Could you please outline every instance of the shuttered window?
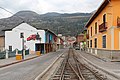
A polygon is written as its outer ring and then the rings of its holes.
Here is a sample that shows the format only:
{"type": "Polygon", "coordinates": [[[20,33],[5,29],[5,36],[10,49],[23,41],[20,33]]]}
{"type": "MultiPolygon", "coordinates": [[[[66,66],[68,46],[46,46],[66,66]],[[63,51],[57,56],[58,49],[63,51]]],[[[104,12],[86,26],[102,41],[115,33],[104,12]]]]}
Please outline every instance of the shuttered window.
{"type": "Polygon", "coordinates": [[[90,46],[92,49],[92,40],[90,40],[90,46]]]}
{"type": "Polygon", "coordinates": [[[95,34],[97,34],[97,21],[95,24],[95,34]]]}
{"type": "Polygon", "coordinates": [[[95,38],[94,43],[94,47],[97,48],[97,38],[95,38]]]}
{"type": "Polygon", "coordinates": [[[103,45],[102,43],[103,48],[106,48],[106,35],[102,37],[102,39],[103,45]]]}
{"type": "Polygon", "coordinates": [[[88,45],[88,49],[89,47],[89,40],[88,43],[87,42],[88,45]]]}
{"type": "Polygon", "coordinates": [[[91,28],[91,37],[92,35],[92,26],[91,28]]]}

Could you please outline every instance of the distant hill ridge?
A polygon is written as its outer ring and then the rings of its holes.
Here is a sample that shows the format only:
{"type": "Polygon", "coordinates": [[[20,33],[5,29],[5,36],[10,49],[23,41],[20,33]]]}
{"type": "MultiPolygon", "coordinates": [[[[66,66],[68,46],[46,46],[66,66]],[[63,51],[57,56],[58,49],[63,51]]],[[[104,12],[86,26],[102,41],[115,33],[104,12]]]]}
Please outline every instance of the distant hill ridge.
{"type": "Polygon", "coordinates": [[[56,33],[60,33],[64,35],[68,35],[72,36],[76,35],[82,31],[83,29],[83,27],[88,20],[92,14],[93,13],[62,13],[64,14],[54,12],[43,14],[38,14],[32,11],[20,11],[18,12],[12,16],[8,18],[0,19],[0,31],[1,31],[0,34],[0,36],[2,32],[1,30],[3,29],[7,29],[11,28],[20,23],[24,20],[25,21],[35,27],[38,28],[47,29],[45,28],[50,29],[56,33]]]}

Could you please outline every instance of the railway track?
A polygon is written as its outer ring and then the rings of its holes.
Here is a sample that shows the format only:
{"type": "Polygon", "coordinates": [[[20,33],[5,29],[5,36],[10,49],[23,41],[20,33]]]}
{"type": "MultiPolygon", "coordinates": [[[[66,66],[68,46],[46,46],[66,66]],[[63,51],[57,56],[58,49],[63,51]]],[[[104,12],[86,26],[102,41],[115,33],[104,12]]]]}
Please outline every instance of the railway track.
{"type": "Polygon", "coordinates": [[[60,66],[50,79],[51,80],[109,80],[107,78],[100,74],[99,73],[98,71],[94,70],[88,66],[84,64],[81,63],[78,59],[78,58],[75,53],[73,49],[70,48],[67,55],[65,57],[60,66]]]}

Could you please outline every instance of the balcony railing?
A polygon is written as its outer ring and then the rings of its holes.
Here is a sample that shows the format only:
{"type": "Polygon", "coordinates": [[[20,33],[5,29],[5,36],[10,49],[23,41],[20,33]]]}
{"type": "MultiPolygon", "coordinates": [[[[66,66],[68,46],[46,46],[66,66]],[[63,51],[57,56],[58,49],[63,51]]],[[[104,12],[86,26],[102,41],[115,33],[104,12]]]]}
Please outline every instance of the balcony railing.
{"type": "Polygon", "coordinates": [[[120,28],[120,17],[118,17],[117,20],[117,27],[120,28]]]}
{"type": "Polygon", "coordinates": [[[86,34],[86,38],[89,39],[89,34],[86,34]]]}
{"type": "Polygon", "coordinates": [[[100,25],[99,26],[99,32],[103,32],[107,30],[107,22],[103,23],[100,25]]]}

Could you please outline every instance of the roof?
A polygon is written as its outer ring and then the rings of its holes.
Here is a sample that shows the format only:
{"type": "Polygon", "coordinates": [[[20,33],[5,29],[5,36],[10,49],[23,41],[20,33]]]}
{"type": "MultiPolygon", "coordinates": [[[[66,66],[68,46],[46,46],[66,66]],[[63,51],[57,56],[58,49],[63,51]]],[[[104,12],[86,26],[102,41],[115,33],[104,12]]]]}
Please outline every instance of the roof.
{"type": "Polygon", "coordinates": [[[110,1],[112,0],[105,0],[104,1],[95,13],[94,13],[85,26],[86,27],[88,27],[93,21],[101,12],[108,4],[109,2],[110,1]]]}
{"type": "MultiPolygon", "coordinates": [[[[8,27],[4,29],[3,28],[1,32],[0,30],[0,36],[5,36],[5,31],[10,31],[17,26],[23,23],[27,23],[26,22],[24,22],[24,21],[12,27],[9,27],[8,29],[8,27]]],[[[47,31],[51,33],[56,36],[57,36],[54,32],[48,29],[36,28],[36,29],[40,30],[39,29],[47,31]]],[[[33,26],[31,25],[32,27],[35,27],[33,26]]],[[[29,24],[30,25],[29,23],[26,24],[29,24]]]]}
{"type": "MultiPolygon", "coordinates": [[[[32,26],[32,25],[24,21],[21,22],[16,25],[11,27],[7,27],[4,29],[1,30],[3,31],[10,31],[17,26],[18,26],[23,23],[26,23],[32,26]]],[[[33,25],[33,27],[34,27],[34,26],[33,25]]]]}
{"type": "Polygon", "coordinates": [[[84,33],[85,32],[87,31],[87,28],[84,28],[82,31],[83,35],[84,33]]]}
{"type": "Polygon", "coordinates": [[[56,34],[52,31],[49,29],[44,29],[44,30],[49,32],[58,37],[57,34],[56,34]]]}
{"type": "Polygon", "coordinates": [[[5,32],[4,31],[0,31],[0,37],[4,37],[5,36],[5,32]]]}

